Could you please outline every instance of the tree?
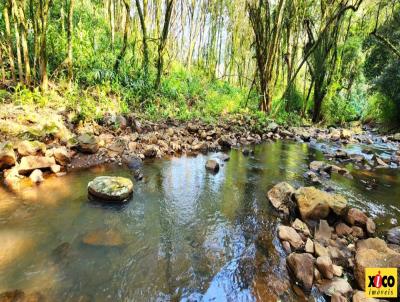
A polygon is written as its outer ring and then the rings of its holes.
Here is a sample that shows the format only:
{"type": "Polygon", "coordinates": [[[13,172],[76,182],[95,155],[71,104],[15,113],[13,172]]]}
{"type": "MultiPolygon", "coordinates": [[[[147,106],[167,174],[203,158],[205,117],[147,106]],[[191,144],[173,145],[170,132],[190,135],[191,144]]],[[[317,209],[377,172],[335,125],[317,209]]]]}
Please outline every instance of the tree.
{"type": "Polygon", "coordinates": [[[251,23],[254,33],[254,41],[255,55],[257,66],[257,74],[260,98],[259,109],[262,111],[269,113],[271,110],[271,105],[274,88],[274,72],[276,68],[277,60],[277,56],[280,51],[280,40],[282,33],[283,21],[283,13],[285,9],[286,0],[279,0],[277,4],[273,4],[273,1],[252,0],[246,3],[251,23]]]}
{"type": "Polygon", "coordinates": [[[175,0],[166,0],[165,6],[166,5],[165,11],[164,22],[162,33],[159,39],[158,50],[157,68],[157,75],[155,85],[155,89],[159,89],[163,67],[164,60],[163,57],[168,35],[173,7],[174,3],[175,0]]]}

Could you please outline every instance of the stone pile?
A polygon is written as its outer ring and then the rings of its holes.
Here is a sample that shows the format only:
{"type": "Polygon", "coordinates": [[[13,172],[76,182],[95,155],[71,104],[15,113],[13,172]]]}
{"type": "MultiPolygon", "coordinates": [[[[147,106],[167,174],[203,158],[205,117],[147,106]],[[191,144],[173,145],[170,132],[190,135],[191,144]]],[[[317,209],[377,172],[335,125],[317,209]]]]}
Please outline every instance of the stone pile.
{"type": "MultiPolygon", "coordinates": [[[[346,199],[341,195],[324,192],[313,187],[303,187],[296,189],[287,183],[279,183],[270,190],[267,195],[273,207],[289,221],[291,225],[279,225],[277,234],[287,255],[286,263],[290,273],[297,285],[301,287],[305,293],[309,293],[314,285],[323,294],[331,297],[331,301],[347,301],[352,297],[354,302],[364,301],[365,295],[365,267],[400,267],[400,231],[399,227],[394,228],[388,232],[387,239],[389,244],[383,240],[375,237],[376,227],[374,221],[361,210],[348,207],[346,199]],[[355,289],[347,280],[355,280],[355,289]]],[[[313,164],[318,170],[326,171],[325,166],[313,164]]]]}

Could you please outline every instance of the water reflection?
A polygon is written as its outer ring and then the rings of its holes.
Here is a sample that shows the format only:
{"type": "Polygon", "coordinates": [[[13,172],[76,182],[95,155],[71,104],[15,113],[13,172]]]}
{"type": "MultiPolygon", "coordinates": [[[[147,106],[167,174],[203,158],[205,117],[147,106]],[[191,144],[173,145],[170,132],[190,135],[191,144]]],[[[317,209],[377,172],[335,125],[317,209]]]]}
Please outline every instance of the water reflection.
{"type": "MultiPolygon", "coordinates": [[[[218,158],[218,154],[185,158],[174,158],[168,161],[158,160],[146,163],[143,168],[144,180],[136,183],[131,202],[122,208],[109,208],[88,202],[86,195],[87,182],[97,175],[113,174],[134,178],[129,170],[111,166],[73,173],[64,177],[48,179],[43,185],[26,190],[14,195],[0,188],[0,240],[3,244],[0,254],[0,291],[18,288],[28,291],[40,291],[52,301],[133,301],[216,301],[298,301],[291,289],[284,261],[284,253],[275,233],[280,219],[275,217],[266,199],[266,192],[279,181],[288,181],[296,186],[306,185],[303,175],[310,161],[323,158],[321,152],[304,144],[278,142],[256,146],[254,156],[245,156],[238,150],[231,150],[230,161],[223,164],[218,174],[208,174],[204,167],[207,158],[218,158]],[[89,232],[101,229],[114,230],[124,243],[115,247],[84,244],[81,239],[89,232]]],[[[360,172],[353,170],[353,181],[338,175],[327,184],[347,196],[352,204],[368,208],[377,218],[379,228],[389,227],[390,218],[400,218],[399,201],[393,199],[400,195],[399,173],[392,171],[360,172]],[[375,180],[374,190],[367,191],[363,181],[375,180]]]]}

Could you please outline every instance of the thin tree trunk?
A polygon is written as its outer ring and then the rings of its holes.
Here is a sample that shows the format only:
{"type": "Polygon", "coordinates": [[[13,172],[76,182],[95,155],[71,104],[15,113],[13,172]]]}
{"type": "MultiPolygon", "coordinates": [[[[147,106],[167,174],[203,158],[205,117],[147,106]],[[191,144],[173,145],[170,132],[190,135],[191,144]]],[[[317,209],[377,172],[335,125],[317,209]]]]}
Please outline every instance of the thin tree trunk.
{"type": "Polygon", "coordinates": [[[3,60],[3,45],[0,44],[0,63],[1,69],[2,83],[5,83],[6,78],[5,74],[5,70],[3,60]]]}
{"type": "MultiPolygon", "coordinates": [[[[142,31],[142,35],[143,53],[143,64],[144,76],[147,80],[148,77],[149,59],[149,54],[147,40],[147,32],[145,19],[144,12],[141,7],[139,0],[135,0],[136,5],[138,13],[142,31]]],[[[147,0],[146,3],[147,5],[147,0]]]]}
{"type": "Polygon", "coordinates": [[[18,71],[18,75],[20,83],[23,84],[24,82],[24,76],[23,69],[21,52],[20,41],[20,35],[16,18],[15,11],[15,9],[17,8],[13,7],[14,25],[15,38],[16,42],[17,57],[18,71]]]}
{"type": "Polygon", "coordinates": [[[117,57],[116,61],[114,65],[114,70],[117,74],[118,73],[119,67],[121,62],[125,55],[127,47],[128,38],[128,34],[130,23],[130,8],[128,0],[124,0],[124,2],[126,13],[125,24],[124,28],[123,45],[121,50],[117,57]]]}
{"type": "Polygon", "coordinates": [[[6,27],[5,34],[6,44],[11,73],[11,77],[13,82],[17,81],[16,80],[15,70],[14,57],[12,49],[11,33],[10,29],[9,12],[9,1],[4,8],[3,12],[5,24],[5,29],[6,27]]]}
{"type": "Polygon", "coordinates": [[[163,69],[163,64],[164,62],[163,57],[167,39],[168,38],[169,28],[170,21],[174,2],[176,0],[167,0],[166,7],[163,29],[158,48],[157,72],[157,75],[155,84],[155,88],[158,90],[161,82],[161,77],[163,69]]]}
{"type": "Polygon", "coordinates": [[[73,27],[73,22],[74,2],[76,0],[70,0],[68,15],[67,39],[68,46],[67,53],[67,57],[68,77],[68,85],[70,89],[72,85],[73,75],[73,43],[72,39],[73,27]]]}

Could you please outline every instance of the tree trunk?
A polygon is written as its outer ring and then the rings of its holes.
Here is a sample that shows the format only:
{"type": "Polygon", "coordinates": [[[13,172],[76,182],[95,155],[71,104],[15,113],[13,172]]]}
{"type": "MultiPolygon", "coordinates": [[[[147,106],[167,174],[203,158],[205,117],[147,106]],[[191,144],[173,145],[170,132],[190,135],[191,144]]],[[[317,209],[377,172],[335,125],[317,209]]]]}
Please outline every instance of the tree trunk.
{"type": "Polygon", "coordinates": [[[13,2],[12,7],[12,8],[14,23],[14,29],[16,45],[17,54],[18,74],[19,80],[22,85],[24,82],[24,76],[22,60],[20,42],[20,36],[17,19],[17,9],[13,2]]]}
{"type": "Polygon", "coordinates": [[[121,62],[125,55],[127,47],[128,35],[129,28],[130,24],[130,9],[129,2],[128,0],[124,0],[124,2],[126,13],[125,24],[124,28],[123,45],[121,50],[117,57],[116,61],[114,65],[114,69],[115,73],[118,73],[119,67],[121,62]]]}
{"type": "Polygon", "coordinates": [[[12,44],[10,27],[9,14],[9,1],[5,6],[3,11],[5,26],[6,29],[5,32],[6,45],[8,56],[10,67],[11,73],[11,77],[14,83],[16,81],[15,68],[13,51],[12,50],[12,44]]]}
{"type": "Polygon", "coordinates": [[[0,44],[0,61],[1,71],[2,83],[5,83],[6,78],[5,75],[5,70],[3,60],[3,45],[0,44]]]}
{"type": "Polygon", "coordinates": [[[166,11],[165,13],[163,29],[158,48],[157,72],[157,75],[155,84],[155,88],[158,90],[161,82],[161,77],[163,69],[163,64],[164,62],[163,57],[167,39],[168,37],[169,28],[171,17],[173,6],[175,0],[167,0],[166,7],[166,11]]]}
{"type": "Polygon", "coordinates": [[[142,31],[142,35],[143,53],[143,64],[144,76],[147,80],[148,77],[149,59],[149,54],[147,40],[147,32],[145,18],[144,14],[144,10],[142,10],[139,0],[135,0],[136,5],[138,13],[142,31]]]}

